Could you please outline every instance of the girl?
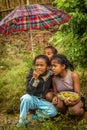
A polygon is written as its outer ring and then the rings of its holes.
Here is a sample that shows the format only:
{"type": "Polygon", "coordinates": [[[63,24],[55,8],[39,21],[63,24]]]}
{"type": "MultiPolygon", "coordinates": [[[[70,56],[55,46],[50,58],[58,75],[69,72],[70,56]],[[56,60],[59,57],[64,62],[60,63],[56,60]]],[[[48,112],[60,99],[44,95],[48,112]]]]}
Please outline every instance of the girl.
{"type": "MultiPolygon", "coordinates": [[[[58,93],[64,91],[69,91],[79,93],[77,94],[81,95],[80,85],[79,79],[77,73],[73,72],[74,68],[73,64],[63,55],[62,54],[58,54],[54,56],[51,61],[51,64],[54,77],[53,78],[53,88],[55,93],[58,93]],[[70,70],[67,69],[70,68],[70,70]]],[[[65,113],[67,109],[72,115],[81,116],[84,114],[84,100],[82,96],[81,96],[81,100],[76,102],[74,102],[68,99],[63,101],[61,100],[56,96],[55,95],[52,101],[58,109],[60,112],[65,113]]]]}
{"type": "Polygon", "coordinates": [[[48,69],[50,64],[49,61],[48,57],[44,55],[37,55],[39,56],[35,57],[34,64],[35,66],[35,70],[32,70],[32,74],[31,71],[27,78],[27,82],[26,93],[28,94],[23,95],[21,98],[20,112],[20,116],[19,123],[16,125],[19,127],[29,123],[29,122],[30,121],[26,120],[27,114],[30,108],[31,109],[35,109],[39,110],[37,112],[38,117],[42,117],[45,118],[50,117],[54,117],[57,113],[57,111],[54,105],[51,103],[45,100],[45,96],[47,92],[48,92],[52,82],[52,75],[48,69]]]}

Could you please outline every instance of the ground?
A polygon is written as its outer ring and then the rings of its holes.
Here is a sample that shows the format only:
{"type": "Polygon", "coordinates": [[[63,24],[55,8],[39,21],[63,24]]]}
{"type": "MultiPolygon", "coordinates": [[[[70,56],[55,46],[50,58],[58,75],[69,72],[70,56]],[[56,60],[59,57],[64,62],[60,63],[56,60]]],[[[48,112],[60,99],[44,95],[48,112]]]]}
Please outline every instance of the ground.
{"type": "MultiPolygon", "coordinates": [[[[12,34],[8,36],[4,37],[1,34],[0,36],[0,40],[3,45],[7,47],[3,56],[6,58],[9,57],[8,61],[6,62],[10,61],[10,64],[9,64],[7,64],[8,70],[10,72],[7,76],[12,73],[10,71],[14,65],[14,64],[12,64],[12,62],[13,62],[18,65],[20,64],[18,63],[22,64],[23,61],[21,57],[23,56],[18,53],[23,51],[25,51],[21,48],[27,49],[25,50],[31,51],[31,45],[30,41],[29,32],[28,33],[26,32],[21,32],[21,33],[14,35],[12,34]],[[9,67],[9,66],[11,64],[13,65],[9,67]],[[17,55],[14,54],[16,54],[17,52],[17,55]],[[14,51],[15,50],[17,51],[14,51]]],[[[48,45],[49,45],[48,41],[51,36],[52,38],[52,36],[55,32],[54,30],[48,31],[50,30],[41,30],[40,32],[36,31],[32,32],[33,38],[32,40],[34,44],[34,49],[38,51],[40,50],[40,47],[44,47],[48,45]],[[41,46],[38,46],[39,45],[41,46]]],[[[0,117],[0,130],[13,130],[13,128],[9,128],[12,126],[15,127],[19,119],[19,111],[18,114],[7,114],[3,112],[3,114],[1,110],[0,117]]],[[[86,79],[85,79],[87,76],[82,75],[82,79],[81,77],[82,83],[84,83],[86,86],[86,79]]],[[[86,87],[83,85],[82,84],[84,92],[86,98],[87,94],[86,87]]],[[[2,65],[0,68],[0,74],[4,73],[4,70],[2,65]]],[[[86,112],[85,117],[82,117],[82,119],[87,119],[87,114],[86,112]]],[[[40,122],[37,126],[37,130],[39,127],[40,122]]],[[[3,101],[2,104],[0,106],[2,109],[3,101]]],[[[3,93],[1,98],[2,100],[3,98],[3,93]]],[[[5,106],[3,111],[6,109],[5,106]]],[[[19,74],[22,72],[20,70],[19,74]]],[[[33,128],[31,127],[30,129],[29,127],[29,130],[33,128]]],[[[10,108],[12,109],[11,105],[10,108]]],[[[6,89],[8,90],[10,88],[6,89]]],[[[9,97],[10,96],[6,97],[9,98],[9,97]]],[[[6,104],[6,102],[3,103],[6,104]]],[[[20,75],[16,75],[19,76],[20,76],[20,75]]],[[[4,82],[0,82],[3,83],[4,83],[4,82]]],[[[9,100],[8,98],[7,101],[9,100]]],[[[17,105],[19,106],[18,103],[17,105]]],[[[73,122],[75,123],[74,120],[73,122]]],[[[86,127],[87,129],[87,124],[86,127]]],[[[12,76],[9,77],[10,78],[12,76]]],[[[4,79],[2,80],[4,81],[4,79]]],[[[8,87],[10,86],[6,86],[8,87]]],[[[13,101],[15,101],[14,99],[13,101]]],[[[32,122],[31,125],[32,126],[32,122]]],[[[43,48],[42,49],[43,51],[43,48]]],[[[17,72],[17,69],[16,70],[17,72]]],[[[13,107],[13,104],[12,105],[13,107]]]]}

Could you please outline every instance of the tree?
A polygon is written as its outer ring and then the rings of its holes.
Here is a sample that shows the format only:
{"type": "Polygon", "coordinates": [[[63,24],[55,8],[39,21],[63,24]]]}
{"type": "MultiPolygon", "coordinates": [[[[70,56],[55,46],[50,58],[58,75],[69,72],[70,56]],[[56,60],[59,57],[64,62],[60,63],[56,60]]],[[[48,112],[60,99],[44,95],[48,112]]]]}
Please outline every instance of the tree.
{"type": "Polygon", "coordinates": [[[53,4],[58,8],[60,8],[64,10],[65,10],[71,14],[71,18],[69,22],[65,24],[62,24],[59,28],[60,31],[56,32],[56,34],[52,37],[50,41],[55,43],[56,47],[60,50],[58,51],[61,52],[67,55],[68,58],[72,60],[75,64],[75,65],[79,65],[84,66],[87,61],[87,48],[86,50],[87,46],[87,32],[86,34],[87,30],[87,2],[86,0],[80,1],[82,0],[71,0],[73,1],[69,0],[68,1],[66,0],[54,0],[53,4]],[[61,50],[63,51],[60,51],[61,50]]]}

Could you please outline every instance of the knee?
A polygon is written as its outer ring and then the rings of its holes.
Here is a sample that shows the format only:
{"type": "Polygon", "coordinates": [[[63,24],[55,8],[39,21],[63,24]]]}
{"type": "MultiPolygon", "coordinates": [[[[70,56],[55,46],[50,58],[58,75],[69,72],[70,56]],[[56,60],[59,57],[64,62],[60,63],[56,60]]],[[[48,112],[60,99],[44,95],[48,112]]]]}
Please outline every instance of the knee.
{"type": "Polygon", "coordinates": [[[65,106],[63,101],[58,101],[58,104],[56,106],[59,112],[63,114],[65,114],[67,110],[67,107],[65,106]]]}
{"type": "Polygon", "coordinates": [[[48,113],[50,117],[52,117],[56,116],[58,112],[57,111],[57,110],[53,104],[50,108],[49,112],[48,113]]]}
{"type": "Polygon", "coordinates": [[[22,96],[20,100],[26,102],[32,101],[32,97],[28,94],[26,94],[22,96]]]}
{"type": "Polygon", "coordinates": [[[46,95],[46,99],[51,102],[52,101],[54,94],[53,96],[53,92],[48,92],[46,95]]]}
{"type": "Polygon", "coordinates": [[[57,106],[59,109],[63,109],[65,105],[64,106],[64,102],[59,99],[58,98],[58,102],[57,106]]]}
{"type": "Polygon", "coordinates": [[[71,115],[80,116],[84,114],[84,112],[83,108],[79,108],[77,109],[70,107],[68,109],[71,115]]]}

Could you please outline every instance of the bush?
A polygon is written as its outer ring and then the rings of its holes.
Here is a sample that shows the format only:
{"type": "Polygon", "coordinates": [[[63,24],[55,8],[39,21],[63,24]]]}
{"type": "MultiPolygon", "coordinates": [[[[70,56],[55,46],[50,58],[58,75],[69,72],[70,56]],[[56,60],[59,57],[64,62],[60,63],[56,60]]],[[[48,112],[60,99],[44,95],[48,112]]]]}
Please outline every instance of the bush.
{"type": "Polygon", "coordinates": [[[66,54],[69,58],[70,59],[74,62],[76,66],[81,66],[86,67],[85,64],[87,61],[87,48],[86,50],[87,46],[87,25],[86,27],[87,23],[87,2],[84,0],[85,1],[77,0],[68,1],[66,0],[54,0],[53,4],[58,8],[60,8],[67,11],[67,12],[71,14],[71,18],[69,22],[65,24],[60,25],[59,30],[61,30],[57,32],[50,41],[55,44],[59,51],[60,49],[63,50],[58,52],[66,54]]]}

